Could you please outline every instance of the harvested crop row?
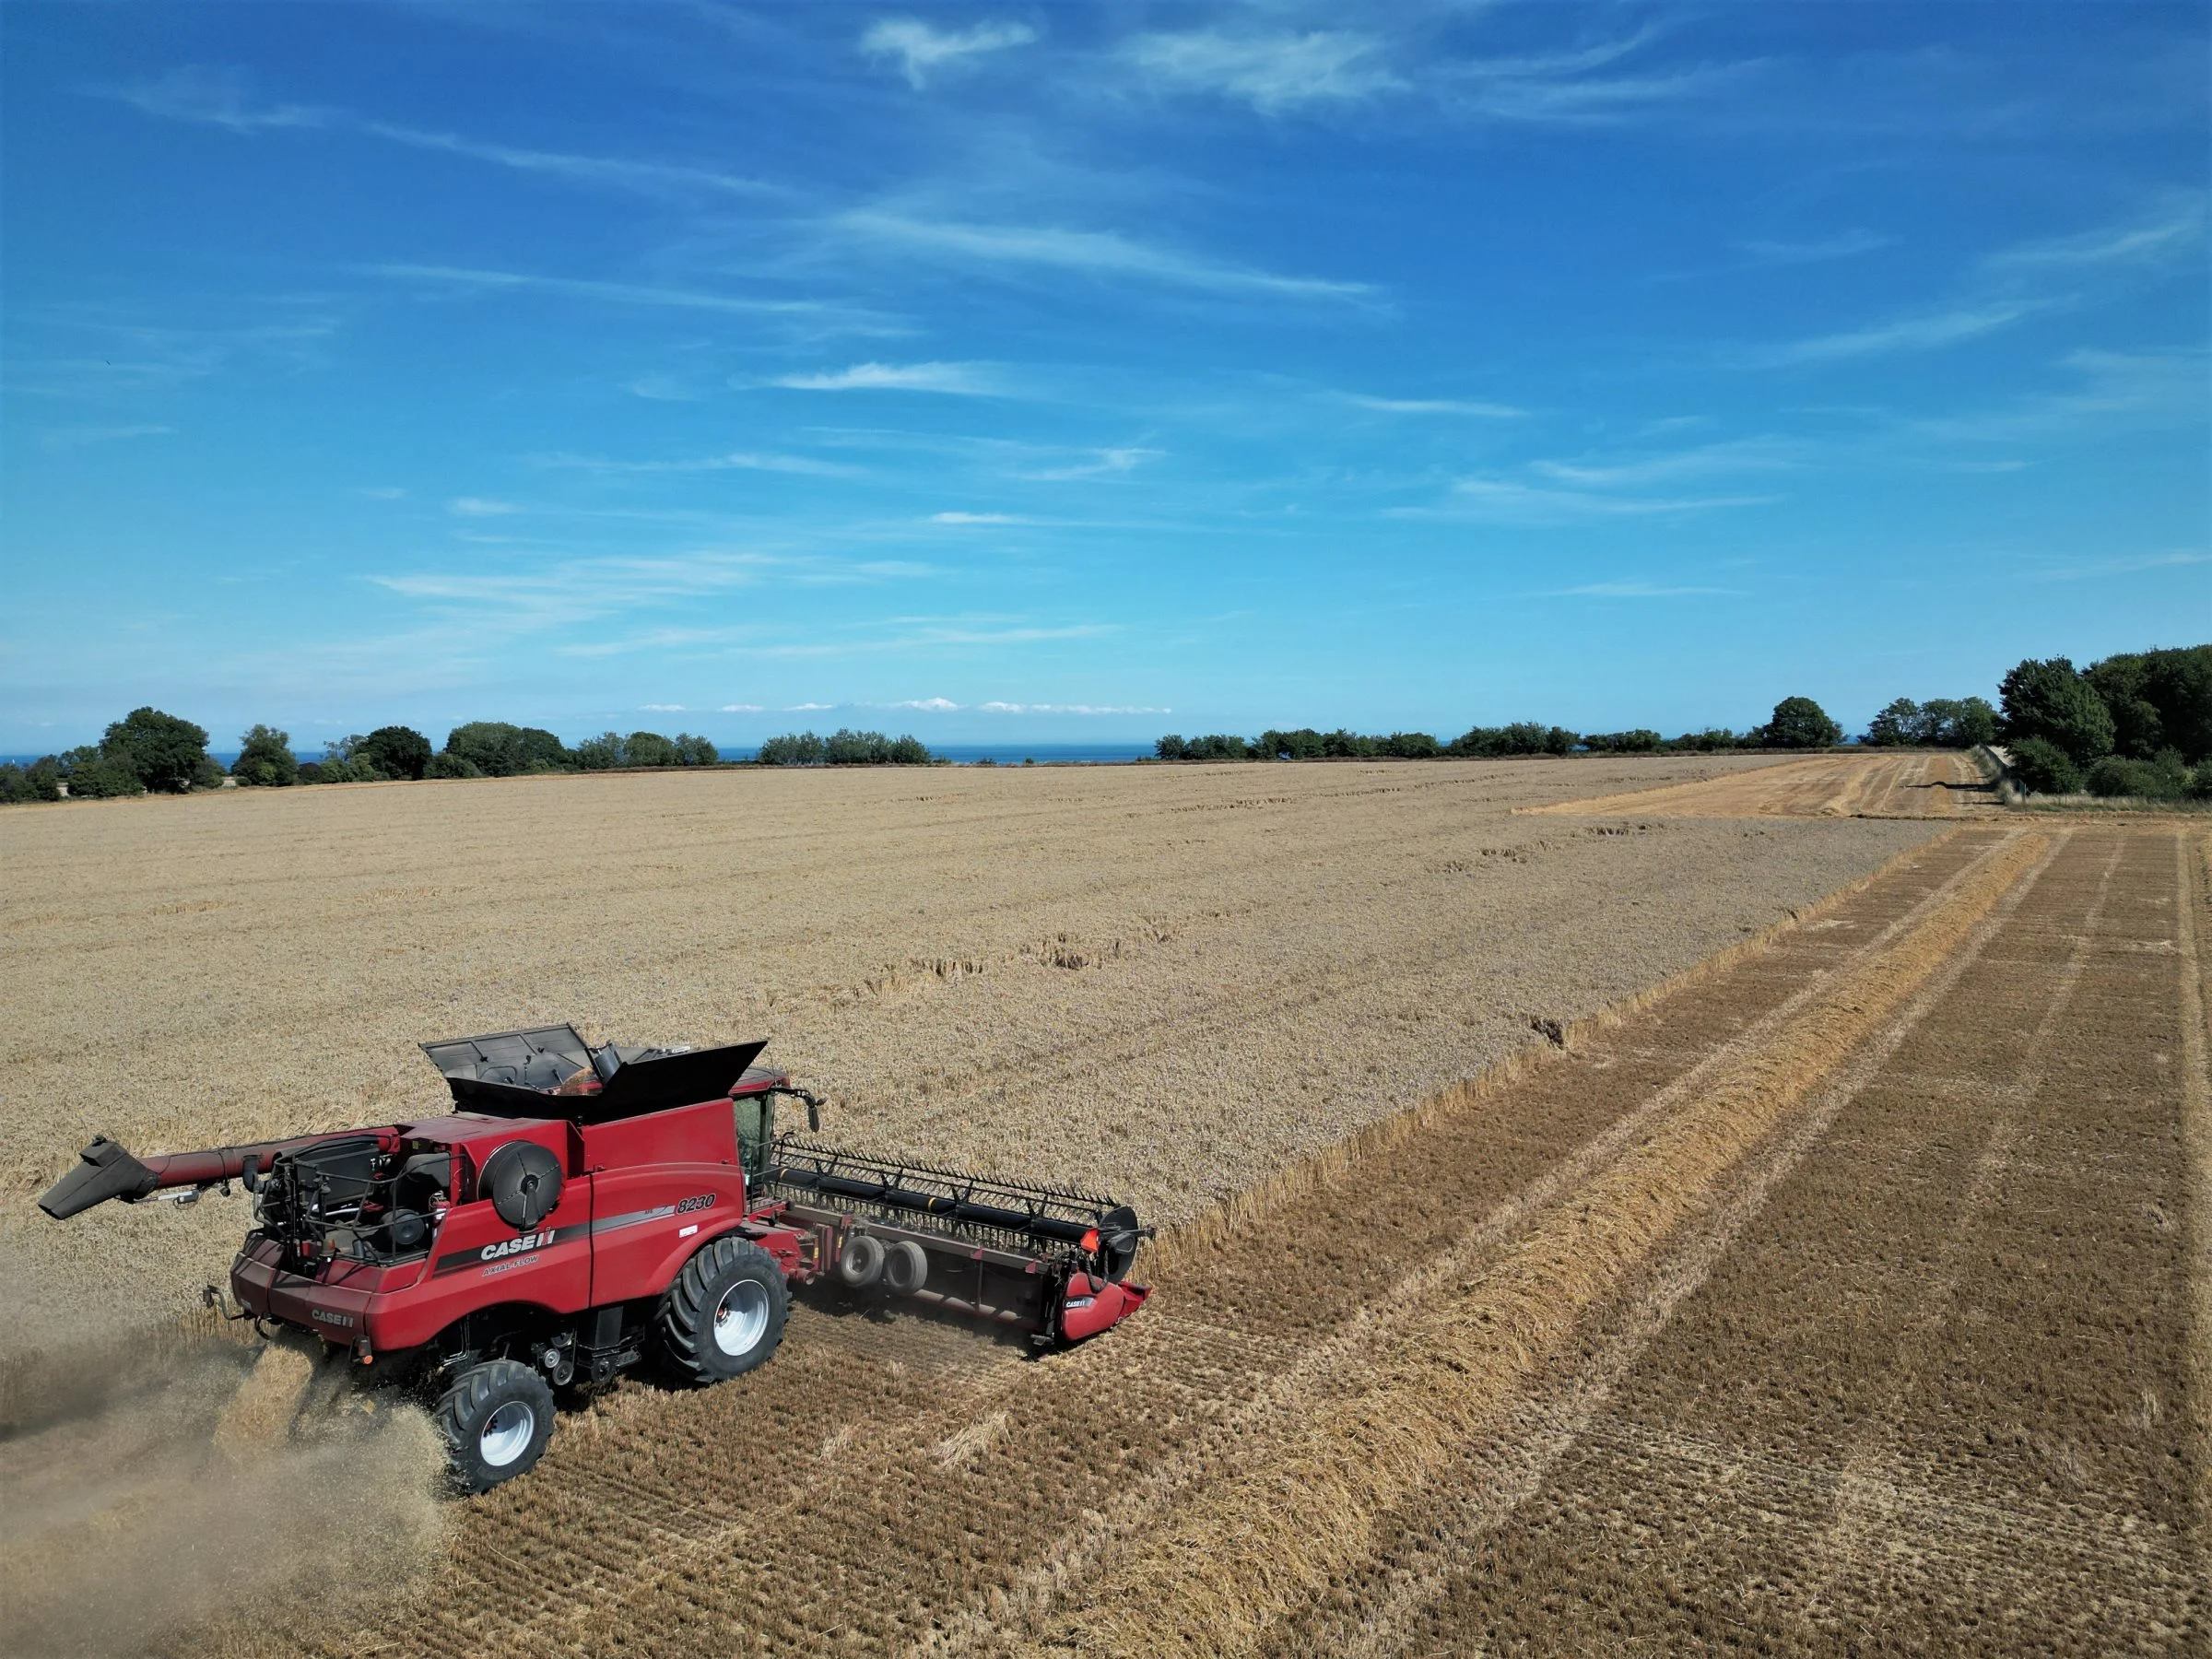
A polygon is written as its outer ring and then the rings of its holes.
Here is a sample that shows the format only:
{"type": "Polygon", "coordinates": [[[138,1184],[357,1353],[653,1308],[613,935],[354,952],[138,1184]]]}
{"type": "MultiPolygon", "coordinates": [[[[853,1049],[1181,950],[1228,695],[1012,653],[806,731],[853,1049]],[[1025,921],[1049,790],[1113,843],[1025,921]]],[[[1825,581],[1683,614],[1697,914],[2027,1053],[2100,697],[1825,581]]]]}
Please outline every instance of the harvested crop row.
{"type": "Polygon", "coordinates": [[[1856,1096],[1699,1294],[1688,1300],[1542,1485],[1494,1534],[1460,1538],[1449,1593],[1372,1651],[1514,1651],[1534,1643],[1600,1648],[1722,1641],[1778,1653],[1860,1652],[1868,1634],[1909,1653],[2188,1651],[2202,1635],[2204,1582],[2188,1557],[2198,1510],[2182,1398],[2190,1344],[2179,1127],[2181,1027],[2173,945],[2173,851],[2167,836],[2082,830],[1933,1014],[1856,1096]]]}
{"type": "Polygon", "coordinates": [[[1091,1652],[1253,1652],[1268,1624],[1336,1575],[1370,1558],[1379,1520],[1399,1498],[1418,1488],[1449,1449],[1495,1422],[1511,1389],[1569,1337],[1578,1316],[1606,1298],[1699,1205],[1714,1183],[1920,985],[2046,850],[2042,839],[2024,837],[1997,850],[1983,868],[1900,939],[1841,974],[1762,1050],[1720,1077],[1644,1142],[1547,1213],[1495,1265],[1455,1287],[1447,1275],[1415,1315],[1371,1355],[1360,1383],[1249,1453],[1241,1475],[1196,1493],[1168,1525],[1129,1548],[1083,1604],[1069,1609],[1045,1644],[1091,1652]]]}
{"type": "Polygon", "coordinates": [[[1824,818],[1949,818],[1990,804],[1986,789],[1970,763],[1961,755],[1875,754],[1822,756],[1697,782],[1526,808],[1530,812],[1564,815],[1619,814],[1695,818],[1781,817],[1824,818]]]}

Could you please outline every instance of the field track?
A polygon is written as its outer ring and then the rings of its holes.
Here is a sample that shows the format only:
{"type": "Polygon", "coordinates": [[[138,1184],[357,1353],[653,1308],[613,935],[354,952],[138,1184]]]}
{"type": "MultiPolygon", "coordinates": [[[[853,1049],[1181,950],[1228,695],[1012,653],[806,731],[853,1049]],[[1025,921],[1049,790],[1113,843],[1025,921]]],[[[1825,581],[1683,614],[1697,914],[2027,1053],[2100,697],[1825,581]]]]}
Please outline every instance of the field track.
{"type": "Polygon", "coordinates": [[[326,1652],[475,1653],[957,1652],[979,1653],[1644,1652],[2203,1652],[2206,1632],[2206,1119],[2203,993],[2206,847],[2169,827],[1963,826],[1780,929],[1354,1139],[1163,1243],[1153,1305],[1109,1340],[1037,1361],[957,1325],[807,1305],[772,1367],[700,1396],[628,1387],[569,1426],[534,1477],[470,1503],[440,1577],[382,1630],[330,1634],[326,1652]]]}
{"type": "Polygon", "coordinates": [[[1530,812],[1564,815],[1637,815],[1690,818],[1953,818],[1994,806],[1973,764],[1959,754],[1876,753],[1826,755],[1728,773],[1712,779],[1526,808],[1530,812]]]}

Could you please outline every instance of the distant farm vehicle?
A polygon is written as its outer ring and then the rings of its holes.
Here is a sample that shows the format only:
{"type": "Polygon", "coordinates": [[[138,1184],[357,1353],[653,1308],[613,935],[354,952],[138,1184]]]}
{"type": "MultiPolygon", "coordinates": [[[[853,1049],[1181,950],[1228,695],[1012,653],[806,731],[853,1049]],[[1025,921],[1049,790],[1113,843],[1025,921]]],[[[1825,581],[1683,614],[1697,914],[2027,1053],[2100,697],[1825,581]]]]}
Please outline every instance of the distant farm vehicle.
{"type": "Polygon", "coordinates": [[[555,1388],[592,1390],[644,1359],[677,1384],[715,1384],[767,1361],[782,1337],[792,1286],[828,1278],[857,1293],[898,1296],[1024,1332],[1040,1346],[1076,1342],[1109,1328],[1140,1307],[1149,1292],[1128,1277],[1143,1237],[1133,1209],[1101,1197],[857,1153],[775,1131],[778,1097],[799,1099],[818,1131],[819,1102],[782,1072],[754,1065],[761,1041],[700,1051],[592,1047],[568,1025],[424,1044],[450,1086],[453,1112],[424,1121],[141,1159],[100,1136],[40,1203],[58,1221],[114,1198],[130,1204],[167,1192],[184,1204],[237,1180],[254,1196],[255,1221],[230,1269],[229,1299],[265,1337],[313,1344],[359,1382],[410,1390],[436,1411],[460,1488],[480,1492],[533,1466],[555,1429],[555,1388]]]}

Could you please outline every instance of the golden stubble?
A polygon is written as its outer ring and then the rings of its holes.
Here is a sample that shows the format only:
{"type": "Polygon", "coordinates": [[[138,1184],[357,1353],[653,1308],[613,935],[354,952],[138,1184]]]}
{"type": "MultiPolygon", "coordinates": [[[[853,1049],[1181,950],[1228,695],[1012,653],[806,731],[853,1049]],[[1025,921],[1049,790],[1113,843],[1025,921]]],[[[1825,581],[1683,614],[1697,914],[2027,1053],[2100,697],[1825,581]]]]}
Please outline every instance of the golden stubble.
{"type": "Polygon", "coordinates": [[[1825,986],[1771,1042],[1712,1082],[1699,1098],[1544,1218],[1472,1283],[1434,1287],[1430,1304],[1404,1324],[1346,1394],[1247,1452],[1241,1475],[1193,1494],[1159,1528],[1122,1554],[1080,1604],[1067,1608],[1042,1647],[1106,1654],[1135,1652],[1253,1653],[1270,1622],[1372,1550],[1371,1534],[1387,1512],[1431,1473],[1441,1455],[1494,1425],[1513,1387],[1568,1339],[1577,1323],[1702,1204],[1722,1176],[1928,979],[2048,848],[2045,836],[2011,836],[1946,902],[1902,937],[1825,986]]]}

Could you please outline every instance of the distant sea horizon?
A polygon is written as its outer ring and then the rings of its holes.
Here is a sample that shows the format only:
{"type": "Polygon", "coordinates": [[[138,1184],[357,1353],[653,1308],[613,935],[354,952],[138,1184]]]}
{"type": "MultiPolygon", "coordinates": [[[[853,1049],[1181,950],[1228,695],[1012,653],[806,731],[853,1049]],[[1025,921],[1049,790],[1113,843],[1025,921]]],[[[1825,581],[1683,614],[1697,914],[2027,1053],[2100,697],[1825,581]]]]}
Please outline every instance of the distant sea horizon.
{"type": "MultiPolygon", "coordinates": [[[[1154,744],[1134,742],[1049,743],[931,744],[931,753],[952,763],[971,765],[988,761],[999,765],[1046,764],[1124,764],[1155,757],[1154,744]]],[[[750,760],[759,746],[716,746],[721,759],[729,762],[750,760]]],[[[0,754],[0,764],[29,766],[44,756],[36,753],[0,754]]],[[[227,769],[237,760],[238,751],[210,749],[209,756],[227,769]]]]}

